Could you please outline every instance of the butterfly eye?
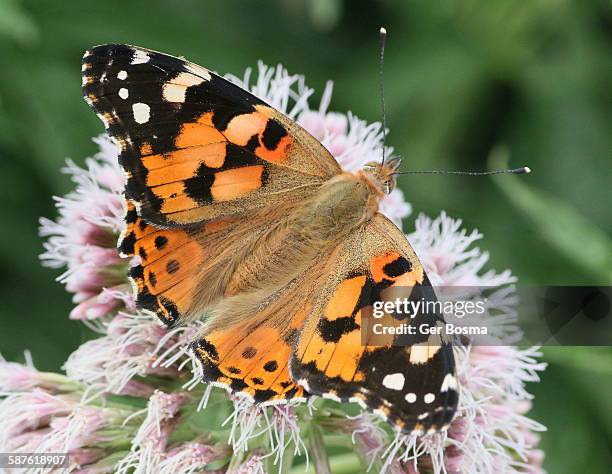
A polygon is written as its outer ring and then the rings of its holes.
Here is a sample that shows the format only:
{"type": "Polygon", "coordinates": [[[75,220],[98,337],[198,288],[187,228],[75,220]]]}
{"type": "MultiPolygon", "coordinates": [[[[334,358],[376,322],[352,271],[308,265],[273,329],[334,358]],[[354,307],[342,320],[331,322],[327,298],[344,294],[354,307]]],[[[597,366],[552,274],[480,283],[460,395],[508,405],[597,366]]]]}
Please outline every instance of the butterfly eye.
{"type": "Polygon", "coordinates": [[[363,170],[370,173],[375,173],[377,168],[377,167],[375,164],[369,163],[363,166],[363,170]]]}

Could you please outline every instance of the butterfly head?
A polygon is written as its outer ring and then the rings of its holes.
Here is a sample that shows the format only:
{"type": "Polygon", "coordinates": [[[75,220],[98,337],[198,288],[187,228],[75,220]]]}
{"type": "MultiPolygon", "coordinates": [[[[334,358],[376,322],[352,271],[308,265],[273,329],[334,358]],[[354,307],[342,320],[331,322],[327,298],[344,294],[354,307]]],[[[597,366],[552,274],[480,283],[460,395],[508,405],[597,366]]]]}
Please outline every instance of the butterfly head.
{"type": "Polygon", "coordinates": [[[395,175],[401,164],[401,157],[394,157],[386,160],[384,163],[376,162],[369,162],[362,168],[374,181],[379,188],[384,194],[388,194],[392,192],[396,185],[396,180],[395,175]]]}

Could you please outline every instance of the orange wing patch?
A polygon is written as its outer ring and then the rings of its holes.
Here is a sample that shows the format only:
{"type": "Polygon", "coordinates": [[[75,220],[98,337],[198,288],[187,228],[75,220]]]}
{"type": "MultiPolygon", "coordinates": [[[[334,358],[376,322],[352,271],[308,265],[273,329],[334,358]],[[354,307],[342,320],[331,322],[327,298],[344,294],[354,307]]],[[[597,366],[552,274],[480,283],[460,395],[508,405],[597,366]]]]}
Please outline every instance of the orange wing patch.
{"type": "Polygon", "coordinates": [[[342,281],[332,296],[324,311],[324,315],[328,321],[333,321],[352,313],[357,300],[366,281],[366,275],[362,275],[342,281]]]}
{"type": "MultiPolygon", "coordinates": [[[[271,199],[267,203],[252,199],[259,192],[276,194],[275,199],[280,199],[288,184],[299,182],[299,177],[292,171],[278,166],[287,160],[293,139],[277,119],[267,117],[275,111],[263,106],[258,106],[258,111],[235,116],[222,132],[214,126],[212,113],[206,113],[199,117],[196,122],[183,124],[172,149],[163,153],[155,153],[148,142],[141,145],[140,151],[143,155],[137,166],[127,170],[126,197],[142,203],[141,214],[149,221],[156,222],[155,215],[161,214],[164,218],[161,223],[171,223],[184,224],[212,219],[225,215],[244,212],[245,209],[274,204],[271,199]],[[219,206],[213,210],[212,204],[219,206]]],[[[313,186],[319,179],[309,178],[313,186]]]]}
{"type": "Polygon", "coordinates": [[[367,282],[367,278],[364,274],[343,280],[333,292],[330,299],[323,309],[323,313],[317,325],[305,329],[300,336],[300,340],[295,354],[301,365],[311,366],[317,371],[323,373],[328,377],[339,377],[347,381],[363,379],[363,373],[357,373],[357,365],[365,347],[361,345],[361,315],[359,303],[367,282]]]}
{"type": "Polygon", "coordinates": [[[423,267],[418,263],[415,265],[410,261],[396,251],[386,251],[374,257],[370,264],[370,270],[372,277],[376,283],[386,282],[393,286],[411,286],[423,283],[424,274],[423,267]]]}
{"type": "Polygon", "coordinates": [[[191,346],[202,363],[204,375],[204,381],[219,384],[233,391],[248,395],[255,403],[270,404],[306,397],[305,390],[291,379],[288,368],[292,347],[303,322],[306,312],[302,310],[293,317],[289,329],[281,329],[269,323],[269,319],[262,321],[254,327],[250,325],[240,324],[226,328],[209,332],[191,346]]]}
{"type": "Polygon", "coordinates": [[[213,114],[209,112],[199,116],[195,122],[182,125],[179,133],[174,142],[176,148],[181,149],[226,141],[225,137],[220,132],[213,127],[212,120],[213,114]]]}
{"type": "Polygon", "coordinates": [[[277,119],[273,117],[275,113],[274,109],[264,105],[257,105],[254,112],[238,115],[229,122],[226,129],[221,131],[227,140],[235,144],[252,150],[256,156],[266,161],[274,163],[282,163],[288,160],[289,148],[293,141],[287,130],[277,119]]]}
{"type": "Polygon", "coordinates": [[[163,155],[157,154],[151,154],[143,157],[143,163],[147,171],[146,176],[148,185],[152,187],[166,183],[175,181],[184,180],[194,175],[201,164],[205,164],[208,168],[219,169],[224,165],[226,153],[226,142],[218,142],[216,143],[204,144],[174,151],[163,155]]]}
{"type": "Polygon", "coordinates": [[[159,229],[147,223],[138,216],[134,205],[129,201],[126,217],[127,227],[119,244],[120,253],[124,256],[140,256],[140,263],[130,269],[129,276],[135,288],[137,304],[139,308],[156,314],[168,326],[175,324],[183,314],[187,312],[192,305],[197,282],[197,272],[205,257],[205,253],[199,242],[194,239],[185,229],[159,229]]]}
{"type": "Polygon", "coordinates": [[[264,176],[264,166],[260,165],[256,165],[233,169],[219,172],[214,175],[214,180],[210,188],[211,195],[215,201],[228,201],[242,197],[247,195],[251,192],[262,187],[264,176]]]}

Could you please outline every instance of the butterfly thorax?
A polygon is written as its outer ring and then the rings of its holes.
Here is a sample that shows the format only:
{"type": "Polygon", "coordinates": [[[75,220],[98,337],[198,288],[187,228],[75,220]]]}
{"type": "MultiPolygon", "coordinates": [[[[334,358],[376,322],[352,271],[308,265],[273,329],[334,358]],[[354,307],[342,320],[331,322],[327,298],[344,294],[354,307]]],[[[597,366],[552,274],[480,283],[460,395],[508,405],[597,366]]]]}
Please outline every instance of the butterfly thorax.
{"type": "Polygon", "coordinates": [[[306,232],[317,234],[325,241],[343,236],[372,218],[378,209],[379,202],[383,195],[379,188],[366,172],[359,171],[355,174],[351,173],[342,173],[325,182],[306,204],[297,208],[293,219],[296,225],[303,227],[306,232]]]}
{"type": "Polygon", "coordinates": [[[236,293],[240,291],[263,291],[267,296],[277,290],[289,284],[291,280],[333,249],[341,241],[358,227],[368,222],[377,212],[379,202],[383,194],[366,172],[360,171],[355,174],[351,173],[342,173],[325,182],[308,200],[292,209],[285,218],[279,221],[260,237],[233,275],[229,287],[229,293],[236,293]]]}

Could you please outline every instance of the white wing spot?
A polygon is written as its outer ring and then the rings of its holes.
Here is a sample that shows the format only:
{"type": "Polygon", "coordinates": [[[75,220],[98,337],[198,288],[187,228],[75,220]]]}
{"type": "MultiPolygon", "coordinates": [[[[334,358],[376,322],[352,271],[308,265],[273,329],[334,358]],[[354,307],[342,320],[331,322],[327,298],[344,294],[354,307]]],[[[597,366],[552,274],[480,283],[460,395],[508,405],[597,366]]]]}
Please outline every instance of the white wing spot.
{"type": "Polygon", "coordinates": [[[349,402],[353,403],[357,403],[361,408],[366,409],[366,405],[364,401],[360,398],[355,396],[349,398],[349,402]]]}
{"type": "Polygon", "coordinates": [[[204,80],[209,81],[211,80],[211,76],[210,71],[200,66],[199,66],[192,64],[186,63],[185,67],[188,71],[198,76],[201,76],[204,80]]]}
{"type": "Polygon", "coordinates": [[[136,50],[135,49],[133,58],[131,62],[132,65],[138,64],[142,64],[147,63],[150,59],[149,55],[144,51],[140,50],[136,50]]]}
{"type": "Polygon", "coordinates": [[[189,73],[181,73],[175,78],[171,80],[171,82],[164,84],[162,92],[165,100],[169,102],[177,102],[181,103],[185,102],[185,98],[187,89],[189,87],[198,85],[205,81],[204,79],[189,73]]]}
{"type": "Polygon", "coordinates": [[[423,364],[425,363],[435,356],[435,355],[440,349],[440,343],[441,343],[439,335],[431,335],[425,343],[416,344],[411,347],[410,355],[409,360],[411,364],[423,364]]]}
{"type": "Polygon", "coordinates": [[[117,77],[120,80],[125,80],[127,77],[127,72],[124,70],[122,70],[118,72],[117,77]]]}
{"type": "Polygon", "coordinates": [[[424,402],[428,404],[432,403],[435,399],[435,395],[432,393],[427,393],[424,397],[424,402]]]}
{"type": "Polygon", "coordinates": [[[374,408],[373,413],[379,416],[384,420],[386,421],[388,418],[387,414],[384,411],[380,409],[375,409],[374,408]]]}
{"type": "Polygon", "coordinates": [[[341,402],[341,400],[336,394],[332,393],[325,393],[321,395],[324,397],[322,398],[324,398],[338,402],[341,402]]]}
{"type": "Polygon", "coordinates": [[[408,403],[412,403],[416,402],[417,398],[416,394],[411,392],[411,393],[406,394],[405,399],[408,403]]]}
{"type": "Polygon", "coordinates": [[[120,90],[119,88],[118,94],[120,97],[120,98],[124,99],[124,100],[128,98],[129,94],[127,89],[125,88],[121,88],[120,90]]]}
{"type": "Polygon", "coordinates": [[[455,390],[457,387],[457,381],[455,377],[451,374],[447,374],[443,380],[440,390],[441,392],[445,392],[449,389],[451,389],[455,390]]]}
{"type": "Polygon", "coordinates": [[[402,390],[404,385],[405,379],[404,375],[400,373],[396,373],[394,374],[390,374],[385,376],[382,383],[385,387],[394,390],[402,390]]]}
{"type": "Polygon", "coordinates": [[[132,107],[134,119],[137,123],[143,124],[149,121],[150,115],[150,108],[147,104],[141,103],[134,103],[132,107]]]}

